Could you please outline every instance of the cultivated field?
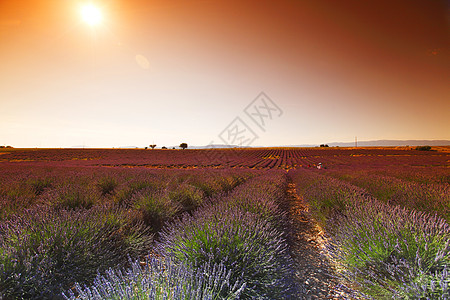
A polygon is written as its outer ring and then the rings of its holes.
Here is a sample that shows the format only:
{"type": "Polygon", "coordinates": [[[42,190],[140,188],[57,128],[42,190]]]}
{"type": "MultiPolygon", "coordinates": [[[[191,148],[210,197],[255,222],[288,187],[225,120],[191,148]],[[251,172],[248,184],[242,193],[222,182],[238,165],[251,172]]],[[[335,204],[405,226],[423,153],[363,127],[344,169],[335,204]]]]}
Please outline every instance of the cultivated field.
{"type": "Polygon", "coordinates": [[[420,151],[406,148],[287,148],[176,150],[111,149],[0,149],[0,299],[334,299],[448,299],[450,295],[450,158],[449,147],[420,151]]]}

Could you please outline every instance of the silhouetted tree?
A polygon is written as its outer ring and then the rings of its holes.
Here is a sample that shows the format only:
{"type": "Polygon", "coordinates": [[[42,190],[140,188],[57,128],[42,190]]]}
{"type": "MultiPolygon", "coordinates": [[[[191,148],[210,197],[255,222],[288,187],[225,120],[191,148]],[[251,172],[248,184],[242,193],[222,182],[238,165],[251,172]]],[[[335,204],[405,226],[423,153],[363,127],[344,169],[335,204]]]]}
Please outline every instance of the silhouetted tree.
{"type": "Polygon", "coordinates": [[[181,143],[179,147],[183,149],[183,150],[187,148],[188,147],[187,143],[181,143]]]}
{"type": "Polygon", "coordinates": [[[429,151],[431,150],[431,146],[418,146],[414,149],[421,151],[429,151]]]}
{"type": "Polygon", "coordinates": [[[148,146],[153,149],[158,145],[155,144],[153,144],[148,146]]]}
{"type": "Polygon", "coordinates": [[[160,149],[166,149],[168,148],[164,146],[160,149]]]}

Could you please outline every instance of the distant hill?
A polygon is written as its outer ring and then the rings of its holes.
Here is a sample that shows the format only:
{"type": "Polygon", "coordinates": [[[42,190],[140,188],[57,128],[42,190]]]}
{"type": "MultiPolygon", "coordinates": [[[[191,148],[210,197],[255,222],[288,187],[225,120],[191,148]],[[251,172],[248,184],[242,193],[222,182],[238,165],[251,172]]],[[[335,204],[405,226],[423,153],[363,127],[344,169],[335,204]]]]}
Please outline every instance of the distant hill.
{"type": "MultiPolygon", "coordinates": [[[[142,148],[144,147],[132,146],[120,146],[116,147],[112,147],[112,148],[121,149],[135,149],[142,148]]],[[[75,145],[69,148],[88,148],[86,149],[93,148],[101,148],[103,147],[99,147],[84,145],[75,145]]]]}
{"type": "MultiPolygon", "coordinates": [[[[188,146],[187,150],[188,149],[208,149],[231,148],[251,148],[247,146],[230,145],[224,144],[211,144],[213,145],[201,146],[188,146]]],[[[177,146],[176,148],[178,148],[177,146]]]]}
{"type": "MultiPolygon", "coordinates": [[[[450,140],[374,140],[372,141],[358,141],[356,146],[365,147],[369,147],[373,146],[383,147],[406,146],[421,146],[425,145],[432,146],[450,146],[450,140]]],[[[326,143],[326,142],[322,144],[326,144],[332,147],[355,147],[355,142],[336,142],[326,143]]],[[[310,145],[298,145],[286,146],[289,147],[316,147],[320,145],[314,145],[308,144],[310,145]]]]}
{"type": "MultiPolygon", "coordinates": [[[[358,141],[357,146],[362,147],[384,147],[407,146],[450,146],[450,140],[375,140],[371,141],[358,141]]],[[[265,146],[244,146],[220,144],[212,144],[214,145],[200,146],[191,146],[189,145],[187,149],[205,149],[236,148],[240,148],[267,147],[265,146]]],[[[333,142],[329,143],[322,143],[332,147],[352,147],[356,146],[354,142],[333,142]]],[[[266,146],[269,147],[317,147],[321,145],[317,144],[303,144],[301,145],[288,145],[278,146],[280,145],[266,146]]],[[[176,147],[174,148],[179,149],[179,146],[170,146],[169,148],[176,147]]]]}
{"type": "Polygon", "coordinates": [[[116,147],[114,148],[123,149],[130,149],[141,148],[137,146],[118,146],[120,147],[116,147]]]}

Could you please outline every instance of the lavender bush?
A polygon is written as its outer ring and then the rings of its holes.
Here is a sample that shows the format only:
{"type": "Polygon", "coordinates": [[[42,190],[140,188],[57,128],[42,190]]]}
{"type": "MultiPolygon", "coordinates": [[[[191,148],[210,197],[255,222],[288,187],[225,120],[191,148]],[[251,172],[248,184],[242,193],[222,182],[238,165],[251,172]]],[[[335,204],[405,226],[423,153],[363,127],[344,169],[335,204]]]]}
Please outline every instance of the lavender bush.
{"type": "Polygon", "coordinates": [[[124,182],[115,189],[115,193],[112,198],[114,204],[121,206],[132,206],[134,201],[133,196],[143,190],[155,192],[159,191],[163,189],[165,185],[164,183],[159,181],[152,177],[147,179],[146,176],[141,176],[139,177],[135,177],[129,180],[124,182]]]}
{"type": "Polygon", "coordinates": [[[251,179],[244,184],[238,187],[225,197],[220,200],[228,205],[226,206],[237,208],[257,215],[261,218],[269,222],[283,232],[285,228],[286,216],[285,212],[280,207],[280,203],[285,196],[285,191],[287,184],[287,177],[283,172],[275,171],[270,171],[263,175],[251,179]]]}
{"type": "Polygon", "coordinates": [[[181,211],[181,205],[175,201],[168,197],[166,193],[160,191],[156,192],[149,190],[144,189],[133,196],[134,208],[138,210],[142,214],[142,218],[146,224],[150,226],[154,232],[159,231],[165,222],[172,219],[177,213],[181,211]]]}
{"type": "Polygon", "coordinates": [[[97,183],[97,186],[102,196],[105,196],[113,194],[118,185],[117,179],[111,176],[106,176],[101,178],[100,178],[97,183]]]}
{"type": "Polygon", "coordinates": [[[93,187],[89,186],[79,185],[81,184],[67,184],[59,186],[53,195],[48,198],[51,203],[51,205],[59,209],[76,209],[83,208],[88,209],[99,203],[101,197],[100,192],[93,187]]]}
{"type": "MultiPolygon", "coordinates": [[[[264,176],[248,184],[242,184],[260,173],[243,170],[168,170],[77,168],[29,168],[20,172],[14,169],[10,170],[11,176],[2,175],[9,182],[0,184],[0,200],[8,209],[0,219],[0,298],[60,298],[62,291],[76,287],[74,294],[93,293],[102,279],[103,287],[115,287],[108,290],[109,295],[122,295],[122,291],[132,279],[126,276],[132,271],[125,271],[128,256],[138,257],[151,250],[152,232],[156,232],[168,221],[172,220],[183,212],[191,212],[198,208],[202,211],[215,207],[219,216],[228,210],[232,230],[229,234],[237,236],[224,249],[230,253],[229,257],[219,256],[221,243],[214,250],[218,256],[194,262],[177,260],[176,265],[170,261],[177,256],[168,255],[164,263],[160,262],[160,272],[155,272],[157,262],[146,262],[152,266],[151,272],[140,279],[133,291],[147,278],[160,279],[161,283],[138,295],[163,295],[160,297],[197,299],[237,298],[244,290],[244,280],[252,284],[242,296],[257,295],[263,298],[282,297],[282,292],[291,289],[287,268],[290,262],[281,232],[273,227],[282,220],[277,198],[281,195],[285,179],[280,173],[264,176]],[[98,280],[89,288],[83,285],[91,284],[96,275],[98,280]],[[253,224],[257,224],[257,233],[252,235],[253,224]],[[267,217],[272,219],[267,222],[258,219],[267,217]],[[113,284],[113,273],[117,280],[113,284]],[[262,256],[263,264],[258,265],[262,256]],[[254,252],[245,253],[249,249],[254,252]]],[[[220,239],[227,228],[215,233],[214,239],[220,239]]],[[[108,297],[105,289],[94,297],[108,297]]],[[[225,226],[223,222],[211,226],[219,228],[225,226]]],[[[215,222],[211,215],[210,222],[215,222]]]]}
{"type": "Polygon", "coordinates": [[[177,299],[236,299],[240,293],[243,298],[259,298],[263,299],[288,298],[294,294],[290,266],[292,264],[283,235],[274,225],[279,224],[283,214],[277,204],[278,197],[282,197],[286,178],[281,172],[257,177],[231,191],[208,201],[208,204],[202,204],[204,192],[192,184],[191,178],[178,179],[158,191],[143,189],[135,193],[131,202],[141,212],[144,208],[151,220],[170,220],[179,210],[177,204],[192,203],[194,207],[202,206],[191,215],[186,214],[162,230],[158,247],[159,252],[169,264],[161,267],[161,260],[148,262],[151,267],[142,271],[136,262],[128,271],[109,270],[107,275],[98,276],[93,286],[89,287],[77,285],[75,292],[67,297],[74,299],[76,294],[82,299],[124,298],[177,299]],[[263,219],[267,215],[272,217],[271,222],[263,219]],[[178,185],[178,189],[172,188],[178,185]]]}
{"type": "Polygon", "coordinates": [[[0,187],[0,208],[1,206],[0,215],[0,220],[6,219],[16,214],[21,212],[23,209],[31,207],[36,201],[36,194],[30,186],[14,182],[7,187],[0,187]]]}
{"type": "Polygon", "coordinates": [[[441,218],[399,207],[393,207],[373,200],[362,203],[354,208],[344,216],[342,215],[335,219],[336,227],[330,248],[331,252],[342,268],[342,275],[348,279],[356,280],[363,292],[376,298],[390,297],[401,298],[431,298],[435,299],[450,296],[448,288],[449,278],[444,278],[450,265],[450,226],[441,218]]]}
{"type": "Polygon", "coordinates": [[[53,185],[53,178],[49,177],[36,177],[34,178],[29,178],[26,183],[26,184],[31,186],[33,193],[37,196],[41,195],[45,190],[52,187],[53,185]]]}
{"type": "Polygon", "coordinates": [[[351,210],[352,207],[358,203],[363,202],[372,198],[367,191],[363,189],[337,179],[319,174],[317,172],[304,170],[296,170],[288,172],[294,182],[296,183],[298,194],[302,195],[310,207],[314,218],[324,227],[329,231],[333,230],[334,226],[333,222],[331,221],[334,216],[342,214],[347,210],[351,210]]]}
{"type": "Polygon", "coordinates": [[[204,203],[206,196],[204,192],[196,186],[186,183],[182,183],[172,190],[168,191],[168,198],[177,203],[181,205],[183,211],[187,212],[192,210],[200,206],[204,203]]]}
{"type": "Polygon", "coordinates": [[[194,300],[225,299],[238,299],[245,287],[245,284],[238,281],[230,281],[231,272],[226,269],[223,264],[206,264],[199,268],[192,268],[191,266],[180,264],[176,264],[169,259],[154,258],[150,258],[143,262],[135,261],[131,263],[131,267],[125,270],[115,269],[111,269],[107,270],[105,275],[98,275],[91,286],[82,286],[76,282],[73,292],[71,289],[63,295],[66,299],[71,300],[79,299],[88,300],[115,299],[190,299],[194,300]]]}
{"type": "Polygon", "coordinates": [[[199,176],[191,176],[186,182],[202,190],[206,197],[211,197],[217,194],[225,192],[226,193],[230,191],[239,185],[247,180],[248,178],[254,176],[249,172],[240,172],[225,170],[227,171],[218,172],[210,170],[205,170],[206,176],[200,173],[199,176]]]}
{"type": "Polygon", "coordinates": [[[388,175],[382,175],[367,171],[359,171],[348,174],[341,171],[334,174],[335,176],[364,189],[379,200],[394,205],[400,205],[408,208],[431,213],[435,213],[449,221],[450,219],[450,185],[447,183],[425,182],[416,182],[398,178],[388,175]]]}
{"type": "Polygon", "coordinates": [[[193,217],[185,214],[181,220],[162,230],[161,235],[162,241],[158,247],[162,255],[173,259],[177,262],[191,264],[197,268],[208,262],[221,263],[231,272],[231,281],[243,280],[247,285],[243,293],[243,298],[276,299],[292,295],[291,269],[292,261],[288,253],[287,246],[280,232],[269,223],[256,215],[237,208],[230,208],[227,204],[218,204],[205,207],[193,213],[193,217]]]}
{"type": "Polygon", "coordinates": [[[438,216],[387,204],[377,200],[364,190],[345,182],[309,171],[294,171],[291,175],[305,198],[312,207],[311,211],[314,217],[322,221],[331,237],[328,247],[329,252],[336,264],[340,276],[356,287],[367,296],[376,298],[435,299],[447,299],[449,295],[449,280],[447,275],[450,263],[450,228],[447,222],[438,216]]]}
{"type": "Polygon", "coordinates": [[[42,207],[33,210],[29,210],[22,216],[15,216],[8,220],[0,223],[0,297],[17,299],[28,298],[52,298],[58,295],[76,281],[85,282],[93,279],[99,270],[103,270],[124,263],[128,255],[136,255],[143,250],[147,251],[152,240],[147,228],[138,223],[129,223],[126,211],[112,210],[101,208],[93,210],[58,210],[42,207]]]}

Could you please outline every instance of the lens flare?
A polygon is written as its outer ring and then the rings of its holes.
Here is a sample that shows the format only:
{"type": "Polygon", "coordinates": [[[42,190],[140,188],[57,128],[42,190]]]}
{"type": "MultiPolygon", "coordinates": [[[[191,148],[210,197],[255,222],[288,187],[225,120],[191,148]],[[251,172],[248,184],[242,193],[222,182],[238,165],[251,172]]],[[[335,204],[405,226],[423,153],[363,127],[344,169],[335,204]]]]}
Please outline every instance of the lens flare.
{"type": "Polygon", "coordinates": [[[81,15],[84,22],[91,26],[95,26],[101,23],[102,19],[102,14],[99,8],[94,5],[90,3],[91,4],[85,4],[81,9],[81,15]]]}

